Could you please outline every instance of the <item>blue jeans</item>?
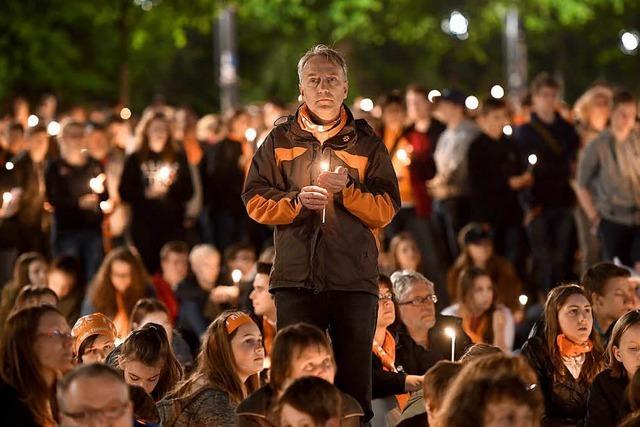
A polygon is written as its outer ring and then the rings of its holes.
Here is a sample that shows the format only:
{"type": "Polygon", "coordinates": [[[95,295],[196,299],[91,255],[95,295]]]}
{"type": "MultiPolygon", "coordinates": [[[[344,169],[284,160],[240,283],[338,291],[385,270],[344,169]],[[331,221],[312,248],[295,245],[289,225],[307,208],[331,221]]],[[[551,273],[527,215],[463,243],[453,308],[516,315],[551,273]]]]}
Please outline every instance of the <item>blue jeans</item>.
{"type": "Polygon", "coordinates": [[[81,263],[87,282],[90,281],[99,268],[101,264],[104,254],[102,235],[100,230],[71,230],[69,231],[56,231],[53,235],[53,254],[55,257],[62,256],[73,256],[81,263]]]}
{"type": "Polygon", "coordinates": [[[562,282],[571,279],[572,254],[574,231],[573,209],[569,207],[545,207],[539,215],[527,226],[527,230],[530,242],[534,265],[534,275],[538,290],[545,293],[562,282]]]}

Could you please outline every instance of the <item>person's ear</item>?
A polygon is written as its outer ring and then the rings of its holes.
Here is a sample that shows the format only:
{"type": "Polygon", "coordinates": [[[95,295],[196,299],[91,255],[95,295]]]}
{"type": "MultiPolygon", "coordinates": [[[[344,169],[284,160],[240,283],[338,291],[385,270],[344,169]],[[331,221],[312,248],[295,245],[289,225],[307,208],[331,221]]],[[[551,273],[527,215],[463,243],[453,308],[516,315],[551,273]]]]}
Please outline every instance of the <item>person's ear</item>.
{"type": "Polygon", "coordinates": [[[613,353],[614,357],[617,361],[622,363],[622,360],[619,348],[616,346],[612,346],[613,353]]]}
{"type": "Polygon", "coordinates": [[[300,85],[299,83],[299,93],[302,99],[302,102],[305,102],[305,99],[304,90],[301,83],[300,85]]]}

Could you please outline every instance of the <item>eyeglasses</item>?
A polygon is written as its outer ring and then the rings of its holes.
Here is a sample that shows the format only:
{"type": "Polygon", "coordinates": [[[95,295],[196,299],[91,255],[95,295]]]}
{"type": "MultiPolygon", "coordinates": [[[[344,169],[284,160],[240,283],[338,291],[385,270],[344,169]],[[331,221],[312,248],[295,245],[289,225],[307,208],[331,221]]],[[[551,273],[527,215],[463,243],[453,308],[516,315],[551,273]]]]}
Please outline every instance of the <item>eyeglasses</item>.
{"type": "Polygon", "coordinates": [[[378,297],[379,302],[394,301],[394,296],[391,294],[380,294],[378,297]]]}
{"type": "Polygon", "coordinates": [[[433,294],[422,297],[418,297],[412,300],[398,303],[398,305],[408,305],[410,304],[414,306],[419,306],[427,304],[428,302],[437,303],[438,299],[437,295],[433,294]]]}
{"type": "Polygon", "coordinates": [[[58,330],[54,330],[54,331],[43,333],[38,333],[37,335],[51,338],[55,338],[64,341],[69,340],[73,340],[73,336],[68,332],[63,332],[58,330]]]}
{"type": "Polygon", "coordinates": [[[64,415],[75,420],[83,425],[98,418],[110,420],[115,420],[121,417],[125,412],[128,407],[130,402],[123,402],[108,408],[96,409],[92,409],[76,412],[61,411],[64,415]]]}

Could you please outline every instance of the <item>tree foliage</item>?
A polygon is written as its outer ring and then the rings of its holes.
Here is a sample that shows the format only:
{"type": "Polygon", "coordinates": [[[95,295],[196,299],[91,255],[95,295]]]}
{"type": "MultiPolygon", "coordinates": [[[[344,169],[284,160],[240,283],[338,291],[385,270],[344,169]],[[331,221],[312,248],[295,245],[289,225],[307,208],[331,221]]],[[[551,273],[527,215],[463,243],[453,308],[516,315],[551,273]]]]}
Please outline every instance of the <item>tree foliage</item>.
{"type": "Polygon", "coordinates": [[[485,94],[489,86],[504,79],[503,30],[505,12],[517,5],[526,31],[530,74],[546,69],[565,77],[567,99],[572,100],[591,82],[597,79],[608,79],[639,89],[637,57],[624,55],[618,48],[620,30],[640,25],[633,17],[640,17],[640,3],[633,0],[475,0],[427,1],[403,0],[232,0],[145,0],[154,6],[145,12],[135,0],[103,0],[99,2],[72,0],[3,0],[0,10],[0,99],[8,100],[19,93],[34,99],[47,90],[61,95],[65,104],[98,100],[110,104],[130,93],[133,108],[140,108],[160,93],[172,102],[192,105],[200,112],[216,109],[219,97],[214,42],[216,38],[215,19],[221,8],[230,6],[236,9],[241,99],[246,102],[272,98],[291,101],[297,93],[295,62],[312,44],[323,43],[336,46],[347,55],[350,69],[351,94],[374,96],[394,88],[400,88],[411,82],[420,82],[431,87],[454,85],[479,95],[485,94]],[[454,8],[461,11],[469,18],[469,38],[463,41],[450,37],[441,30],[441,22],[454,8]]]}

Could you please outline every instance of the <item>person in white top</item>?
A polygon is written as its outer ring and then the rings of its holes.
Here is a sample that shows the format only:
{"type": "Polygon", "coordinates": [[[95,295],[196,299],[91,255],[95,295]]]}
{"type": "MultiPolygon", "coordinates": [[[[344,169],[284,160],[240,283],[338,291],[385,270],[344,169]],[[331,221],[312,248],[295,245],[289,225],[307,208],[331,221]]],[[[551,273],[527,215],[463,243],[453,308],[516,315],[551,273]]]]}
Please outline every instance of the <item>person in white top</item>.
{"type": "Polygon", "coordinates": [[[501,304],[495,304],[496,296],[491,278],[487,272],[475,267],[469,267],[461,273],[458,285],[458,302],[442,310],[442,314],[461,317],[463,328],[474,344],[483,343],[495,345],[506,352],[511,352],[515,334],[515,323],[510,309],[501,304]]]}

